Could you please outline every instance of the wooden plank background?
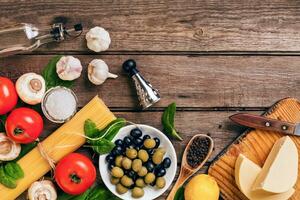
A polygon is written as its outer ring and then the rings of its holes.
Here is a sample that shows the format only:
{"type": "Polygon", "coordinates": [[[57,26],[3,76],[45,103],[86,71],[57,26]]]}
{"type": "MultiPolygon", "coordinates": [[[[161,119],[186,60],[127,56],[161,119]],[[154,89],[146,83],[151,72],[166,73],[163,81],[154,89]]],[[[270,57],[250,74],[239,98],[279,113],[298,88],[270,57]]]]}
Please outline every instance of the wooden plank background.
{"type": "MultiPolygon", "coordinates": [[[[0,59],[0,75],[10,77],[15,80],[22,74],[28,72],[40,72],[53,55],[74,55],[82,61],[84,72],[74,88],[82,106],[97,93],[117,115],[138,123],[145,123],[162,129],[160,119],[164,107],[174,101],[178,104],[178,113],[176,117],[176,124],[184,138],[183,142],[172,141],[177,150],[179,159],[187,142],[194,134],[201,133],[210,134],[216,142],[214,154],[206,166],[224,148],[228,145],[245,129],[230,122],[227,117],[239,111],[260,114],[278,100],[288,96],[300,98],[300,56],[300,2],[287,0],[219,1],[186,0],[161,1],[133,0],[111,1],[106,0],[82,1],[76,0],[60,1],[56,0],[52,1],[30,0],[23,1],[9,0],[0,0],[0,26],[4,27],[24,22],[48,27],[52,22],[63,21],[70,25],[82,21],[85,30],[82,36],[74,40],[46,45],[34,52],[0,59]],[[141,72],[161,92],[162,100],[147,111],[142,112],[138,109],[136,95],[131,81],[121,69],[122,62],[129,58],[136,59],[141,72]],[[91,52],[87,49],[84,35],[88,29],[97,25],[104,27],[110,32],[112,43],[109,51],[98,53],[91,52]],[[112,72],[117,73],[120,78],[106,81],[102,86],[93,86],[87,79],[86,70],[87,64],[94,58],[100,58],[106,61],[112,72]]],[[[58,126],[47,122],[44,137],[58,126]]],[[[165,195],[158,199],[165,199],[165,195]]]]}

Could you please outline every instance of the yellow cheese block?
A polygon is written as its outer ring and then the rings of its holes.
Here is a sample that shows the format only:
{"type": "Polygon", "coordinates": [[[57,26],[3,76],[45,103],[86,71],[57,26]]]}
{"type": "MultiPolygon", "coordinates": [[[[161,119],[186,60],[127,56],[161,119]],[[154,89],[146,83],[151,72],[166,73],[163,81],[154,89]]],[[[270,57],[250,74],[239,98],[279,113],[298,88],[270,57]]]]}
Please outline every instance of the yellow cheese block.
{"type": "Polygon", "coordinates": [[[263,191],[254,191],[252,190],[252,186],[256,178],[262,170],[260,167],[244,156],[244,155],[240,154],[235,164],[235,179],[238,186],[238,187],[241,191],[248,199],[253,200],[286,200],[290,198],[293,194],[296,191],[292,188],[290,189],[286,192],[278,194],[271,193],[263,191]]]}
{"type": "Polygon", "coordinates": [[[297,148],[293,141],[292,141],[290,137],[286,136],[276,141],[271,151],[266,160],[262,170],[256,180],[253,186],[252,190],[262,190],[274,193],[281,193],[287,191],[295,185],[297,181],[298,171],[298,153],[297,148]]]}
{"type": "MultiPolygon", "coordinates": [[[[99,128],[103,128],[116,118],[99,97],[95,97],[74,116],[71,120],[64,124],[44,140],[42,141],[42,145],[44,150],[54,161],[58,161],[65,156],[74,151],[84,144],[86,140],[84,136],[84,123],[86,119],[90,119],[94,121],[99,128]]],[[[48,172],[51,168],[49,164],[42,156],[40,152],[37,147],[31,151],[19,160],[18,163],[22,168],[24,172],[25,177],[17,181],[17,187],[14,189],[10,189],[0,184],[0,200],[14,200],[23,192],[35,181],[39,179],[48,172]]]]}

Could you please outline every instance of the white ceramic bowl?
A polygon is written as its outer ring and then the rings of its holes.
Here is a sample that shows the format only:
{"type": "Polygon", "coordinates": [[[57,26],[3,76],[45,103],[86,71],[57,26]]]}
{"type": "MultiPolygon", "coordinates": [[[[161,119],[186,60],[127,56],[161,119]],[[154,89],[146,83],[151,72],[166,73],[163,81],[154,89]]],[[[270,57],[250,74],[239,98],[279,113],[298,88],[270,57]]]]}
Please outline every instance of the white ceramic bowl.
{"type": "MultiPolygon", "coordinates": [[[[172,182],[175,177],[177,165],[177,159],[175,149],[170,141],[162,132],[155,128],[147,125],[143,125],[139,124],[138,126],[142,131],[144,136],[146,133],[152,137],[158,137],[161,142],[160,146],[166,149],[166,156],[170,158],[172,162],[170,168],[166,169],[167,173],[164,177],[166,181],[166,186],[162,189],[158,189],[154,187],[150,186],[146,186],[144,189],[144,196],[136,200],[149,200],[157,198],[161,195],[168,189],[172,182]]],[[[110,178],[111,176],[108,170],[108,165],[105,160],[106,154],[99,157],[99,167],[101,176],[103,181],[110,191],[117,196],[122,199],[127,200],[135,200],[131,195],[130,189],[126,194],[121,195],[116,192],[116,186],[111,183],[110,178]]],[[[137,126],[134,125],[129,125],[122,128],[114,139],[113,141],[119,139],[123,139],[124,137],[129,135],[131,130],[137,126]]]]}

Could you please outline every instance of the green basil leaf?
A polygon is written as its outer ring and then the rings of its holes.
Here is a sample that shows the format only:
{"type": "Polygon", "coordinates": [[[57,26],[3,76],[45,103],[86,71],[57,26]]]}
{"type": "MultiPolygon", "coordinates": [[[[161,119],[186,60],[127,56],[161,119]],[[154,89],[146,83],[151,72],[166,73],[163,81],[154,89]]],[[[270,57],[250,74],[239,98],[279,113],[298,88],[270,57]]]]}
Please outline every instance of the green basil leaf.
{"type": "Polygon", "coordinates": [[[115,146],[116,145],[112,142],[104,138],[94,141],[90,141],[90,143],[92,147],[92,149],[96,152],[101,155],[104,154],[109,153],[115,146]]]}
{"type": "Polygon", "coordinates": [[[110,141],[116,136],[120,129],[126,125],[126,120],[123,118],[117,118],[117,119],[113,121],[103,130],[100,131],[104,134],[106,135],[104,137],[104,138],[110,141]],[[105,133],[108,129],[108,132],[105,134],[105,133]]]}
{"type": "Polygon", "coordinates": [[[94,187],[89,194],[87,198],[89,200],[108,200],[106,199],[112,200],[116,200],[120,199],[118,198],[111,193],[104,185],[100,185],[95,187],[94,187]]]}
{"type": "Polygon", "coordinates": [[[177,191],[175,195],[174,200],[184,200],[184,188],[182,187],[180,187],[177,191]]]}
{"type": "Polygon", "coordinates": [[[73,84],[74,81],[67,81],[60,79],[58,75],[57,76],[56,68],[56,64],[58,61],[62,56],[56,56],[51,59],[44,69],[42,73],[43,78],[44,77],[46,84],[47,89],[58,86],[62,86],[70,88],[73,84]]]}
{"type": "Polygon", "coordinates": [[[14,162],[7,162],[4,166],[4,171],[6,175],[14,179],[15,180],[17,180],[24,177],[24,173],[22,169],[18,163],[14,162]]]}
{"type": "Polygon", "coordinates": [[[88,119],[87,119],[84,124],[84,132],[87,137],[93,138],[98,137],[99,130],[97,129],[96,125],[92,120],[88,119]]]}
{"type": "Polygon", "coordinates": [[[0,132],[5,132],[5,124],[7,117],[7,115],[1,115],[0,118],[0,132]]]}
{"type": "Polygon", "coordinates": [[[62,192],[64,191],[59,192],[57,200],[88,200],[87,197],[89,194],[91,190],[92,189],[89,189],[87,190],[83,193],[79,195],[72,195],[62,192]]]}
{"type": "Polygon", "coordinates": [[[16,180],[15,180],[9,176],[6,175],[4,170],[4,166],[1,165],[0,168],[0,183],[4,185],[5,187],[13,189],[17,187],[17,185],[16,180]]]}
{"type": "Polygon", "coordinates": [[[178,134],[175,128],[174,121],[176,110],[176,105],[175,103],[171,103],[165,110],[162,116],[162,124],[164,128],[165,133],[171,137],[176,138],[174,139],[182,140],[181,136],[178,134]]]}

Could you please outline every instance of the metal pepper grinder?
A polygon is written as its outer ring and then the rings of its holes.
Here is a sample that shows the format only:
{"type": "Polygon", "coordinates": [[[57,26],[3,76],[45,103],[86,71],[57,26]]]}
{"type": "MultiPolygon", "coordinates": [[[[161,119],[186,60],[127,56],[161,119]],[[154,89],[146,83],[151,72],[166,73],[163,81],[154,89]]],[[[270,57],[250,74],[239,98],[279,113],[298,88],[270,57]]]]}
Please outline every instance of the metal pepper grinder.
{"type": "Polygon", "coordinates": [[[160,100],[160,96],[157,89],[153,88],[153,86],[147,81],[144,78],[139,72],[136,67],[136,63],[134,60],[130,59],[123,63],[123,68],[130,76],[133,80],[135,84],[135,86],[140,104],[143,109],[145,109],[151,106],[160,100]]]}

